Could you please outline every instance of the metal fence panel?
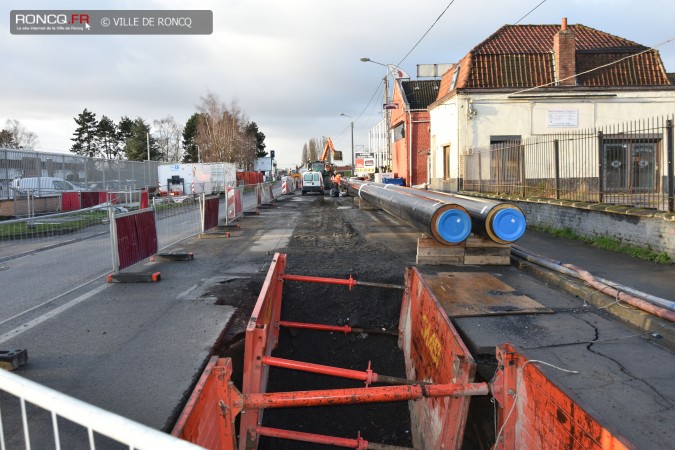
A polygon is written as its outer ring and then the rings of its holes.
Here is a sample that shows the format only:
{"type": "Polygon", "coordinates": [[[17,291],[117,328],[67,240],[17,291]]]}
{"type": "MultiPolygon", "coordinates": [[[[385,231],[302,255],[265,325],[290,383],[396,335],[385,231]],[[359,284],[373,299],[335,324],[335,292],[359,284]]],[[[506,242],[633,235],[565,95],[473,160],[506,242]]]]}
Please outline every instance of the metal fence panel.
{"type": "Polygon", "coordinates": [[[96,448],[134,449],[139,448],[177,450],[197,449],[202,448],[192,444],[66,395],[4,370],[0,370],[0,449],[25,448],[47,449],[96,448]]]}
{"type": "Polygon", "coordinates": [[[673,211],[671,196],[673,182],[672,167],[673,163],[672,118],[660,117],[593,129],[567,132],[528,138],[523,141],[501,142],[482,149],[472,149],[471,153],[463,155],[460,165],[463,169],[463,189],[467,191],[487,192],[590,202],[601,202],[673,211]]]}

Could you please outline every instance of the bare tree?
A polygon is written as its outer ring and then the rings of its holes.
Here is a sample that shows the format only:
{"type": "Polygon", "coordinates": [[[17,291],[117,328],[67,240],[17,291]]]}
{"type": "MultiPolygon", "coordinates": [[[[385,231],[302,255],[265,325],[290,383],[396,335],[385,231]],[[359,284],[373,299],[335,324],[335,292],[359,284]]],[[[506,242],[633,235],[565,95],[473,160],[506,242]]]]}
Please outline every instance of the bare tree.
{"type": "Polygon", "coordinates": [[[172,162],[180,161],[182,158],[183,151],[181,146],[182,128],[170,114],[164,118],[159,120],[154,120],[155,132],[153,133],[160,151],[161,153],[161,158],[167,161],[172,162]]]}
{"type": "Polygon", "coordinates": [[[310,161],[309,155],[308,144],[306,143],[303,144],[302,155],[302,163],[304,164],[310,161]]]}
{"type": "Polygon", "coordinates": [[[309,153],[309,159],[312,161],[316,161],[318,158],[318,145],[319,145],[316,139],[312,137],[309,141],[309,147],[308,145],[309,153]]]}
{"type": "Polygon", "coordinates": [[[219,99],[217,95],[209,91],[206,96],[201,97],[198,107],[200,115],[200,122],[198,128],[198,138],[196,142],[200,147],[202,161],[209,162],[229,162],[237,164],[241,168],[249,168],[255,159],[255,143],[247,136],[246,127],[249,122],[247,116],[239,106],[237,101],[233,100],[229,107],[219,99]]]}
{"type": "Polygon", "coordinates": [[[18,148],[33,149],[38,144],[38,137],[36,133],[28,130],[16,119],[7,119],[5,126],[5,130],[11,135],[14,142],[18,148]]]}

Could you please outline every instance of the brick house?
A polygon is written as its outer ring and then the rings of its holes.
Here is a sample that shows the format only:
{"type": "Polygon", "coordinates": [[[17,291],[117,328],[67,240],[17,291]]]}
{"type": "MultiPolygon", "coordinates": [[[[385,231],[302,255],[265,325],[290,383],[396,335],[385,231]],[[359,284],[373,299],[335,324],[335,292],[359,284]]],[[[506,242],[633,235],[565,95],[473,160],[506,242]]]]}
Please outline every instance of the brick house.
{"type": "Polygon", "coordinates": [[[392,136],[392,170],[400,177],[404,178],[407,186],[422,184],[427,182],[428,173],[427,168],[430,149],[430,124],[428,106],[435,101],[438,96],[440,80],[407,80],[397,79],[394,85],[393,102],[398,104],[400,108],[390,111],[390,125],[392,136]]]}
{"type": "MultiPolygon", "coordinates": [[[[657,51],[631,41],[580,24],[568,26],[564,18],[561,25],[505,25],[472,49],[443,75],[437,98],[429,105],[431,145],[430,160],[430,180],[432,188],[453,191],[462,188],[462,156],[490,151],[496,145],[538,137],[545,137],[563,131],[584,130],[675,113],[675,85],[665,69],[657,51]]],[[[635,155],[631,141],[595,150],[595,155],[613,152],[610,159],[618,165],[622,161],[630,161],[635,155]]],[[[661,142],[642,140],[639,150],[644,155],[653,155],[655,165],[666,164],[661,142]]],[[[598,177],[597,162],[578,163],[583,176],[598,177]]],[[[491,170],[488,156],[483,163],[483,177],[491,170]]],[[[625,177],[632,176],[627,169],[625,177]]]]}

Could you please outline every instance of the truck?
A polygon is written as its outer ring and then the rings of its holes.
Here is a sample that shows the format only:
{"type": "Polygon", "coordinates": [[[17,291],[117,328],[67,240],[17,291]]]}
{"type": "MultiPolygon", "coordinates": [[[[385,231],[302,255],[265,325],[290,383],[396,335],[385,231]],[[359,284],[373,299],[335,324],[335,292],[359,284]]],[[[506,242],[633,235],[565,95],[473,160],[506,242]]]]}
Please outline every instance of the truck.
{"type": "Polygon", "coordinates": [[[334,146],[330,137],[327,137],[322,154],[317,161],[308,161],[306,164],[307,171],[318,172],[322,173],[323,183],[323,188],[327,191],[331,189],[331,177],[335,169],[334,163],[332,164],[330,156],[332,155],[332,160],[342,160],[342,151],[335,150],[334,146]]]}
{"type": "Polygon", "coordinates": [[[236,186],[236,168],[234,164],[228,163],[173,163],[158,165],[158,179],[159,187],[158,191],[159,195],[176,195],[205,194],[209,195],[214,194],[219,194],[225,192],[227,187],[232,187],[236,186]]]}

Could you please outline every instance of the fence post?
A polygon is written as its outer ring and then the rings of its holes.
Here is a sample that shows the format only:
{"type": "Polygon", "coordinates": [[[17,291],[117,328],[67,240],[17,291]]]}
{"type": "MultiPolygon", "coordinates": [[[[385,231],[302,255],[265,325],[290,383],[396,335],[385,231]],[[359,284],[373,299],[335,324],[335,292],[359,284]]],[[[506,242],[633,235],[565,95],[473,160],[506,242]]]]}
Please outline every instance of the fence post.
{"type": "Polygon", "coordinates": [[[675,175],[674,164],[675,154],[673,132],[673,120],[669,118],[666,122],[667,145],[668,165],[668,211],[671,212],[675,211],[675,191],[674,187],[675,175]]]}
{"type": "Polygon", "coordinates": [[[601,204],[604,200],[604,180],[603,176],[604,172],[604,152],[603,145],[604,147],[603,138],[603,132],[598,130],[598,199],[601,204]]]}
{"type": "Polygon", "coordinates": [[[525,198],[526,192],[526,187],[527,183],[526,180],[525,157],[526,144],[520,144],[520,173],[521,193],[521,197],[525,198]]]}
{"type": "Polygon", "coordinates": [[[482,152],[479,151],[477,154],[478,158],[478,192],[482,194],[482,173],[481,168],[482,152]]]}
{"type": "Polygon", "coordinates": [[[118,275],[119,271],[119,258],[117,240],[117,233],[115,217],[114,207],[110,199],[108,206],[108,210],[110,225],[111,246],[112,254],[112,259],[113,273],[118,275]]]}
{"type": "Polygon", "coordinates": [[[558,201],[560,198],[560,176],[559,153],[559,141],[560,140],[556,139],[553,141],[554,145],[554,159],[555,181],[555,197],[558,201]]]}

